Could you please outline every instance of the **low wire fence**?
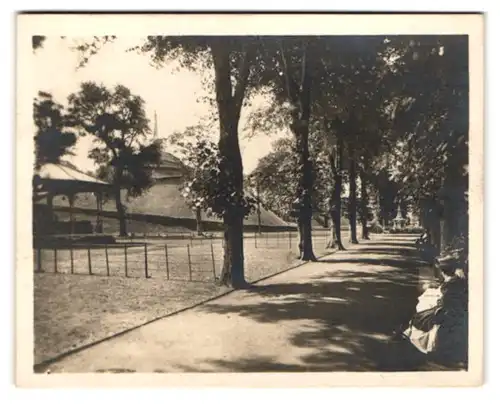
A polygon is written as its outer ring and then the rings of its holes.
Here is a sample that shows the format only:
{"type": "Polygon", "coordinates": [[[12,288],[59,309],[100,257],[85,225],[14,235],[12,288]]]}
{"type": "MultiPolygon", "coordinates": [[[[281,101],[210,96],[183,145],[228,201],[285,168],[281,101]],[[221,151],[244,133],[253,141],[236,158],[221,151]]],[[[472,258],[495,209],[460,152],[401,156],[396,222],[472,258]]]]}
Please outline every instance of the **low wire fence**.
{"type": "MultiPolygon", "coordinates": [[[[220,236],[182,238],[174,239],[151,239],[146,236],[143,241],[131,240],[108,245],[99,245],[40,248],[34,250],[34,268],[36,272],[78,275],[88,275],[108,277],[146,278],[164,278],[177,281],[206,282],[214,281],[219,277],[222,267],[224,248],[224,239],[220,236]]],[[[253,258],[253,263],[278,255],[283,256],[298,252],[298,233],[294,231],[279,232],[245,233],[244,246],[245,257],[253,258]]],[[[313,230],[313,246],[318,257],[332,251],[326,247],[329,239],[329,229],[313,230]]]]}
{"type": "MultiPolygon", "coordinates": [[[[275,248],[280,249],[287,248],[290,250],[298,248],[298,231],[285,231],[283,232],[273,232],[255,233],[253,236],[254,248],[275,248]]],[[[325,229],[319,229],[317,230],[313,230],[312,237],[313,246],[321,250],[328,242],[330,234],[329,230],[325,229]]]]}

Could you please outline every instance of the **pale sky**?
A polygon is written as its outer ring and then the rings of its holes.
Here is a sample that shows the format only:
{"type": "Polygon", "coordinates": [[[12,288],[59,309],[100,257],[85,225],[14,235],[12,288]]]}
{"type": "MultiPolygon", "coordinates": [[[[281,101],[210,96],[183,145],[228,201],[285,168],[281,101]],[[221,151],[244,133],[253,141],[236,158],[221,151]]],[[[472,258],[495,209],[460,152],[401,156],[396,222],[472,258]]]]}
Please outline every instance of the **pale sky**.
{"type": "MultiPolygon", "coordinates": [[[[43,91],[51,93],[57,102],[66,105],[68,95],[78,90],[81,82],[94,81],[109,87],[119,84],[126,86],[135,94],[140,95],[145,101],[145,107],[153,129],[154,112],[157,112],[159,138],[165,138],[175,131],[181,131],[188,126],[197,124],[201,118],[209,112],[209,106],[198,101],[200,97],[208,95],[201,85],[201,74],[183,70],[177,71],[175,62],[161,69],[152,68],[148,57],[134,52],[125,52],[126,49],[141,43],[141,38],[119,38],[113,43],[105,45],[98,54],[93,56],[86,67],[77,70],[78,54],[70,49],[73,40],[56,37],[49,37],[34,55],[34,73],[36,88],[33,92],[43,91]]],[[[251,172],[255,167],[259,159],[270,151],[272,140],[283,134],[273,136],[258,134],[250,140],[244,138],[245,133],[240,130],[240,142],[245,173],[251,172]]],[[[93,162],[86,157],[90,146],[90,136],[79,140],[74,152],[76,156],[67,158],[83,171],[93,169],[93,162]]],[[[247,111],[242,112],[242,121],[239,129],[244,127],[247,111]]],[[[214,137],[219,136],[215,132],[214,137]]]]}

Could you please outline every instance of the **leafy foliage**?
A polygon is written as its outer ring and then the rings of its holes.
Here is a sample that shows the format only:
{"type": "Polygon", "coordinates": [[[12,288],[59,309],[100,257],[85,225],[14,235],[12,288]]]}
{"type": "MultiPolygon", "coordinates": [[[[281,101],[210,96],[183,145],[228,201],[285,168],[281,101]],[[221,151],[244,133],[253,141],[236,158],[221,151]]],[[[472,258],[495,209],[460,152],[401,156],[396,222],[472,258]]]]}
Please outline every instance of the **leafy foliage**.
{"type": "Polygon", "coordinates": [[[92,82],[81,83],[80,91],[69,96],[69,111],[71,124],[78,130],[81,136],[92,135],[94,147],[89,151],[89,156],[99,167],[99,176],[111,181],[121,189],[126,189],[129,196],[138,196],[152,185],[152,168],[159,163],[161,152],[161,142],[157,140],[148,143],[147,136],[150,132],[149,123],[144,110],[144,101],[138,96],[133,95],[128,88],[118,85],[112,90],[92,82]]]}
{"type": "Polygon", "coordinates": [[[395,96],[392,108],[393,136],[392,149],[386,158],[391,179],[397,182],[400,188],[399,194],[421,215],[433,235],[433,243],[445,250],[456,238],[467,240],[468,230],[467,218],[468,204],[467,198],[468,180],[468,63],[467,38],[460,36],[431,36],[427,37],[403,37],[391,39],[391,51],[398,56],[393,58],[390,75],[395,96]],[[445,221],[444,234],[438,231],[441,219],[445,221]]]}
{"type": "Polygon", "coordinates": [[[37,35],[33,36],[32,37],[32,47],[33,51],[35,51],[40,48],[43,47],[43,43],[45,42],[46,38],[45,36],[37,35]]]}
{"type": "Polygon", "coordinates": [[[35,164],[38,167],[46,163],[58,163],[63,156],[72,154],[72,149],[77,142],[76,134],[68,129],[68,118],[63,106],[54,101],[51,94],[43,92],[39,92],[38,96],[34,101],[33,105],[34,123],[36,127],[35,142],[35,153],[36,151],[35,164]]]}
{"type": "MultiPolygon", "coordinates": [[[[455,38],[452,42],[443,37],[432,37],[425,39],[409,39],[397,45],[401,48],[400,55],[394,68],[396,80],[401,79],[400,92],[402,100],[395,108],[394,126],[400,135],[392,155],[391,170],[393,177],[401,180],[408,192],[420,197],[437,197],[442,185],[445,170],[451,155],[458,150],[466,151],[467,141],[467,74],[465,53],[466,49],[462,40],[455,38]],[[432,178],[428,176],[430,170],[433,174],[432,178]]],[[[465,167],[467,158],[463,156],[462,161],[465,167]]],[[[466,176],[466,166],[463,173],[456,176],[466,176]]]]}
{"type": "Polygon", "coordinates": [[[298,181],[298,174],[296,168],[296,157],[293,152],[293,140],[290,138],[282,138],[274,141],[272,152],[260,159],[256,167],[250,175],[251,185],[256,189],[258,184],[260,200],[265,208],[274,212],[284,219],[293,220],[290,216],[298,181]]]}
{"type": "Polygon", "coordinates": [[[172,134],[169,139],[177,148],[179,154],[188,172],[182,188],[182,193],[193,209],[203,209],[207,214],[222,218],[230,210],[239,210],[246,217],[254,210],[256,202],[254,198],[238,191],[236,187],[231,182],[231,178],[227,178],[221,168],[223,160],[217,144],[209,139],[210,128],[202,124],[189,127],[184,131],[172,134]]]}
{"type": "Polygon", "coordinates": [[[87,65],[91,57],[97,54],[106,44],[114,42],[117,36],[111,35],[104,36],[94,36],[91,40],[85,39],[78,39],[74,40],[75,44],[70,47],[79,54],[78,68],[81,68],[87,65]]]}

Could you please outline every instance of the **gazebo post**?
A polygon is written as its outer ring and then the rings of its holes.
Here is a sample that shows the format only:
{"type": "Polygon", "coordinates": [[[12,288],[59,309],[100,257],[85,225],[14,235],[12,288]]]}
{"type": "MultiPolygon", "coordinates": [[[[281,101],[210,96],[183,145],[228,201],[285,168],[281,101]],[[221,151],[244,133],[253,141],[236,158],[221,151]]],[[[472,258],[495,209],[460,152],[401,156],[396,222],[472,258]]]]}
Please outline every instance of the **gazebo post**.
{"type": "Polygon", "coordinates": [[[102,233],[102,231],[100,225],[101,216],[102,204],[102,193],[100,192],[95,192],[94,194],[96,197],[97,212],[96,213],[96,227],[95,229],[97,233],[102,233]]]}
{"type": "Polygon", "coordinates": [[[73,212],[75,195],[73,194],[69,194],[68,196],[67,194],[69,204],[70,212],[70,235],[73,236],[74,232],[74,214],[73,212]]]}
{"type": "Polygon", "coordinates": [[[50,213],[52,216],[53,206],[53,195],[49,192],[47,195],[47,205],[51,213],[50,213]]]}
{"type": "Polygon", "coordinates": [[[261,231],[261,211],[260,192],[260,185],[258,176],[257,175],[256,182],[257,202],[257,207],[258,227],[258,232],[259,236],[262,232],[261,231]]]}
{"type": "Polygon", "coordinates": [[[53,202],[53,194],[49,191],[47,195],[47,205],[49,213],[49,217],[51,234],[53,234],[55,230],[54,229],[54,221],[53,202]]]}

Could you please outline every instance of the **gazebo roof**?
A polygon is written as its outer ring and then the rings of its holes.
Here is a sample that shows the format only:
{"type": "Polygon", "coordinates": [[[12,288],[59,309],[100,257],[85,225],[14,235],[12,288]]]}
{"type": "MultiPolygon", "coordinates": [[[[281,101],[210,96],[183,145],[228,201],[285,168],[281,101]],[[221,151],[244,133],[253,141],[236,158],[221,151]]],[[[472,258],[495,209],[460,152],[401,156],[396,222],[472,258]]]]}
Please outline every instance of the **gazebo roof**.
{"type": "Polygon", "coordinates": [[[33,180],[36,194],[45,194],[49,192],[55,195],[65,195],[74,193],[91,192],[99,192],[109,190],[112,185],[84,173],[66,164],[61,163],[57,164],[49,163],[44,165],[34,172],[33,180]]]}

